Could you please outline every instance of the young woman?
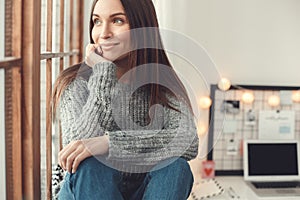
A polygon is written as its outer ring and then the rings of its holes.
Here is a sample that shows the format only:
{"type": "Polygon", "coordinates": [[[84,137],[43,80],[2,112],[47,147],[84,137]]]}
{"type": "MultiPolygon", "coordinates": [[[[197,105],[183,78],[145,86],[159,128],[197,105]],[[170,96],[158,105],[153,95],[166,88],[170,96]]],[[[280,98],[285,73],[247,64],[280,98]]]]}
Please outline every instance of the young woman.
{"type": "Polygon", "coordinates": [[[62,72],[55,84],[53,100],[54,110],[58,110],[62,128],[63,148],[59,154],[59,163],[62,168],[67,171],[62,187],[59,193],[59,199],[105,199],[109,200],[128,199],[187,199],[191,190],[193,182],[193,176],[187,161],[195,158],[198,152],[198,140],[191,107],[186,91],[172,67],[162,46],[155,9],[151,0],[94,0],[90,21],[90,43],[86,48],[86,57],[85,62],[71,67],[62,72]]]}

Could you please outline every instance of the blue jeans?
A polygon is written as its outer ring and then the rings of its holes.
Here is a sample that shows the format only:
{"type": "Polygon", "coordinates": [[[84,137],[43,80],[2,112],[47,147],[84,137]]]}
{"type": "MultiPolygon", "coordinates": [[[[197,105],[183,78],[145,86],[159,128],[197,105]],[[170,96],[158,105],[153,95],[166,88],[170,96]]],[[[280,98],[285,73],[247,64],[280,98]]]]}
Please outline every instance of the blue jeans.
{"type": "Polygon", "coordinates": [[[103,164],[94,157],[91,157],[84,160],[79,166],[77,172],[73,174],[67,173],[66,177],[59,194],[59,200],[99,200],[97,199],[105,200],[121,200],[125,199],[132,200],[183,200],[188,198],[193,184],[193,176],[187,161],[181,158],[176,159],[176,160],[163,168],[156,166],[150,172],[142,174],[130,174],[133,176],[127,176],[124,173],[111,168],[103,164]],[[154,169],[157,167],[158,171],[154,169]]]}

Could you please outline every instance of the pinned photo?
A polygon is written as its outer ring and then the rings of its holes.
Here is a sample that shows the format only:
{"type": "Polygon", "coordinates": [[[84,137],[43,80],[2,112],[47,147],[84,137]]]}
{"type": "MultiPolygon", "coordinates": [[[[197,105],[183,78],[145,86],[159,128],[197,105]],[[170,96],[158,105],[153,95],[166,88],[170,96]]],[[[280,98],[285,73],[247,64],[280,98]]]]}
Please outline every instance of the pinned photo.
{"type": "Polygon", "coordinates": [[[256,116],[256,112],[254,110],[250,109],[249,110],[245,112],[245,122],[244,120],[245,125],[252,126],[256,125],[256,121],[257,117],[256,116]]]}
{"type": "Polygon", "coordinates": [[[228,114],[238,114],[240,111],[240,102],[236,100],[224,100],[222,104],[221,105],[221,112],[228,114]]]}

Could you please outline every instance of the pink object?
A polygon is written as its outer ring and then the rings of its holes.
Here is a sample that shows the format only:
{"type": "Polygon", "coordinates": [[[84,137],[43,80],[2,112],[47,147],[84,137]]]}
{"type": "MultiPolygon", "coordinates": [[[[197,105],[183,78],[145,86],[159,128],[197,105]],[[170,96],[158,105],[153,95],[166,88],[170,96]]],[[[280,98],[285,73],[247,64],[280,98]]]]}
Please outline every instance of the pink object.
{"type": "Polygon", "coordinates": [[[209,161],[203,161],[202,164],[202,168],[201,172],[202,178],[214,178],[215,176],[215,162],[211,160],[207,160],[209,161]]]}

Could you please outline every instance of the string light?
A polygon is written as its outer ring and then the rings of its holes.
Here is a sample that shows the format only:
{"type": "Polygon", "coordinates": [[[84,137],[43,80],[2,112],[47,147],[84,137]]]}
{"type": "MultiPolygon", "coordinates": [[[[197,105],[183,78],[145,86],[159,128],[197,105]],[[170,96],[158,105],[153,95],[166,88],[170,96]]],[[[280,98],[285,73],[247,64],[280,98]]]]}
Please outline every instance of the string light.
{"type": "Polygon", "coordinates": [[[279,105],[280,103],[280,98],[276,95],[271,95],[268,99],[268,104],[273,107],[275,107],[279,105]]]}
{"type": "Polygon", "coordinates": [[[300,102],[300,90],[296,90],[298,91],[293,91],[292,96],[292,100],[295,102],[300,102]]]}
{"type": "Polygon", "coordinates": [[[211,106],[212,102],[213,101],[209,98],[211,97],[204,96],[206,97],[201,97],[199,101],[199,104],[202,109],[207,109],[211,106]]]}
{"type": "Polygon", "coordinates": [[[227,91],[231,86],[231,83],[229,79],[225,78],[221,78],[221,79],[218,83],[218,88],[223,91],[227,91]]]}
{"type": "Polygon", "coordinates": [[[199,124],[198,122],[197,131],[198,135],[201,136],[205,135],[207,133],[207,129],[208,130],[206,125],[200,122],[199,124]]]}
{"type": "MultiPolygon", "coordinates": [[[[223,91],[226,91],[233,87],[237,89],[243,90],[246,88],[243,88],[237,85],[231,85],[231,81],[228,79],[223,77],[223,78],[220,79],[218,83],[218,88],[223,91]]],[[[247,91],[243,93],[242,97],[242,101],[247,104],[252,104],[255,99],[253,92],[249,91],[247,91]]],[[[268,98],[268,104],[273,107],[279,106],[280,102],[280,100],[279,96],[275,95],[273,95],[268,98]]],[[[293,102],[300,103],[300,90],[296,90],[292,92],[292,97],[293,102]]],[[[202,109],[209,108],[211,105],[211,99],[209,102],[207,99],[203,100],[200,100],[200,105],[202,109]]]]}
{"type": "Polygon", "coordinates": [[[244,92],[242,96],[242,98],[243,102],[249,104],[253,103],[254,99],[254,96],[252,92],[246,91],[248,92],[244,92]]]}

